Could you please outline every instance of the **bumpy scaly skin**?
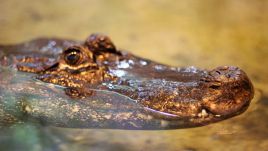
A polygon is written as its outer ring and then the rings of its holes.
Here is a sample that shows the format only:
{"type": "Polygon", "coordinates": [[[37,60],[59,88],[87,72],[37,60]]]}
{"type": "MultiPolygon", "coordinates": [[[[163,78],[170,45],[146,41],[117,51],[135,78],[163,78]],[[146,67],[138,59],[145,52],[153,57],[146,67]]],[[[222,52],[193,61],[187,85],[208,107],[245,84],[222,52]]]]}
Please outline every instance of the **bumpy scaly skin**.
{"type": "Polygon", "coordinates": [[[185,123],[189,125],[203,125],[213,122],[218,121],[240,114],[246,110],[254,94],[252,85],[246,74],[241,69],[231,66],[225,66],[216,68],[212,70],[200,70],[193,67],[183,68],[171,67],[138,57],[132,54],[121,51],[119,51],[107,36],[99,34],[93,34],[83,43],[77,43],[64,48],[63,52],[57,57],[53,56],[35,56],[19,55],[15,58],[16,62],[16,68],[20,71],[37,73],[37,78],[45,82],[59,85],[67,87],[66,94],[74,98],[89,97],[94,94],[93,89],[102,89],[117,92],[133,99],[143,106],[157,112],[159,111],[168,114],[164,118],[169,119],[168,115],[172,115],[172,120],[176,117],[180,119],[191,119],[194,124],[185,123]]]}

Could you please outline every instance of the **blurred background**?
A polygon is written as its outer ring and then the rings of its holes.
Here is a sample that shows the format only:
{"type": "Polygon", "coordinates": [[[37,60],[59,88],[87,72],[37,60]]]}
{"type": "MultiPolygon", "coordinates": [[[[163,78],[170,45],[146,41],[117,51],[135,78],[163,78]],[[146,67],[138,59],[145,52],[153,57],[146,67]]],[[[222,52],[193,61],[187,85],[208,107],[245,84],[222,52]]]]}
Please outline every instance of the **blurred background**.
{"type": "Polygon", "coordinates": [[[141,151],[150,150],[158,151],[169,150],[197,151],[202,150],[267,150],[268,146],[268,66],[268,0],[204,0],[200,1],[194,0],[137,0],[133,1],[113,0],[0,0],[0,44],[14,44],[24,42],[39,37],[54,37],[78,40],[84,40],[89,34],[97,32],[104,33],[110,36],[118,48],[127,50],[139,56],[163,63],[175,66],[196,66],[202,68],[212,68],[222,65],[233,65],[238,66],[245,70],[254,83],[256,95],[248,111],[240,116],[215,124],[199,128],[164,131],[140,131],[69,129],[50,127],[36,127],[29,125],[15,127],[11,130],[0,130],[0,148],[15,150],[91,150],[101,151],[106,150],[137,150],[141,151]]]}

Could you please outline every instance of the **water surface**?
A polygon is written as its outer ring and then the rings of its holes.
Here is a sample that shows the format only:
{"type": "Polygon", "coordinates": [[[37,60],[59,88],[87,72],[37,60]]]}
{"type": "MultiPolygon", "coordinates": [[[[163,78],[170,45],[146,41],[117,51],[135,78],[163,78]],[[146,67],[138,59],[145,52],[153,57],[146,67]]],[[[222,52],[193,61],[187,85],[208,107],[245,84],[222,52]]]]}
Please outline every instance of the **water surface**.
{"type": "Polygon", "coordinates": [[[268,1],[262,0],[257,1],[245,0],[238,0],[234,1],[226,0],[219,1],[213,0],[196,1],[192,0],[169,1],[159,0],[144,1],[140,0],[133,1],[113,0],[109,1],[101,0],[48,0],[44,1],[28,0],[0,0],[0,44],[13,44],[26,41],[38,37],[57,37],[82,40],[93,32],[107,33],[119,48],[127,49],[137,55],[170,65],[181,66],[197,66],[203,68],[211,68],[221,65],[234,65],[243,68],[252,80],[256,90],[256,95],[249,109],[242,115],[222,122],[198,128],[161,131],[136,131],[114,130],[82,129],[76,129],[36,126],[28,124],[15,125],[11,128],[0,128],[0,149],[11,150],[112,150],[153,150],[157,151],[170,150],[266,150],[268,146],[268,72],[267,68],[268,64],[268,1]]]}

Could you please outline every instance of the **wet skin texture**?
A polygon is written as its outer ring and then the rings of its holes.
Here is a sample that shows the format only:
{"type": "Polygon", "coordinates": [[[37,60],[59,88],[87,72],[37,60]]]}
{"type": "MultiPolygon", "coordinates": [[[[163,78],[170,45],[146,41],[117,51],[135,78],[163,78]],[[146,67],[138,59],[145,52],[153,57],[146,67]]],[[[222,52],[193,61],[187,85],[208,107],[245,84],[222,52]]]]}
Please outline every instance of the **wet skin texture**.
{"type": "MultiPolygon", "coordinates": [[[[137,103],[155,112],[168,113],[160,118],[173,120],[180,119],[191,119],[184,125],[190,125],[189,127],[204,125],[229,118],[242,113],[247,109],[254,94],[252,85],[245,72],[237,67],[229,66],[224,66],[209,70],[201,70],[194,67],[182,68],[168,66],[151,61],[117,49],[109,37],[99,34],[92,34],[83,42],[77,42],[65,40],[51,40],[55,43],[60,44],[56,51],[46,52],[39,50],[24,52],[14,51],[15,47],[22,48],[20,45],[9,47],[9,53],[16,54],[12,59],[13,63],[19,71],[37,73],[36,78],[42,81],[66,87],[65,93],[71,97],[78,100],[82,98],[93,96],[95,89],[106,90],[119,93],[137,101],[137,103]]],[[[48,40],[40,39],[33,42],[33,47],[40,45],[48,40]]],[[[8,55],[1,60],[2,65],[9,64],[8,55]]]]}

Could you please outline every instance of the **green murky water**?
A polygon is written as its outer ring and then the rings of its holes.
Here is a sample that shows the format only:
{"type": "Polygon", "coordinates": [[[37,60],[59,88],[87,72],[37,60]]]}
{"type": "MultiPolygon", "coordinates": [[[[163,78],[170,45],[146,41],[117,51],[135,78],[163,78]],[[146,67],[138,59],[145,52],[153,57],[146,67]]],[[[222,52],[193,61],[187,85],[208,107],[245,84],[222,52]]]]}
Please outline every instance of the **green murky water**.
{"type": "Polygon", "coordinates": [[[267,68],[268,64],[268,1],[262,0],[255,1],[247,0],[205,0],[201,1],[191,0],[178,1],[174,0],[167,1],[163,0],[146,1],[140,0],[133,1],[107,0],[48,0],[44,1],[30,0],[0,0],[0,44],[18,43],[38,37],[58,37],[81,40],[85,39],[91,32],[100,32],[108,34],[119,48],[126,49],[140,56],[171,65],[182,66],[194,65],[203,68],[210,68],[221,65],[234,65],[243,68],[253,81],[256,91],[255,98],[247,112],[237,117],[222,122],[199,128],[174,130],[170,131],[133,131],[111,130],[72,129],[49,127],[37,127],[30,125],[18,125],[10,129],[0,128],[0,150],[94,150],[98,151],[107,150],[153,150],[157,151],[168,150],[174,151],[181,150],[266,150],[268,146],[268,72],[267,68]]]}

